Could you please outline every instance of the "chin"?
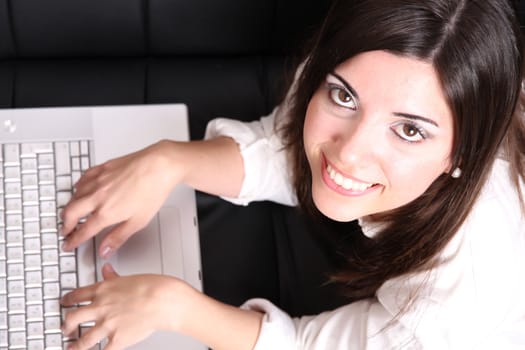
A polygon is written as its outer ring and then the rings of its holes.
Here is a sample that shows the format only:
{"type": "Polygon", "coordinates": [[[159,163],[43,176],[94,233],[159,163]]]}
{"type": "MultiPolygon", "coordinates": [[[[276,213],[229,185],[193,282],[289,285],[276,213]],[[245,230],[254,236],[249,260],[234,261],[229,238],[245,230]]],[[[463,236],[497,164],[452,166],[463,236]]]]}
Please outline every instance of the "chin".
{"type": "Polygon", "coordinates": [[[339,222],[349,222],[355,220],[364,215],[364,213],[357,213],[353,210],[344,210],[349,208],[346,206],[340,205],[333,203],[327,203],[324,201],[317,198],[317,196],[313,195],[313,201],[316,207],[323,215],[332,220],[339,222]]]}

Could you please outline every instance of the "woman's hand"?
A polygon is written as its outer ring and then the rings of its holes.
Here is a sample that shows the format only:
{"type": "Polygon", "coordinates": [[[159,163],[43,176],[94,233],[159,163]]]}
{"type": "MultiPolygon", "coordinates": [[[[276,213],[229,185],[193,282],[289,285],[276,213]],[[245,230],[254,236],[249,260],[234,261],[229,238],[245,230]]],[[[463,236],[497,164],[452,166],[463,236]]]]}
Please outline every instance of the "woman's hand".
{"type": "Polygon", "coordinates": [[[63,306],[73,306],[80,303],[90,304],[67,311],[63,325],[63,333],[68,336],[82,323],[94,321],[95,325],[70,345],[69,349],[76,350],[88,349],[103,339],[109,339],[104,350],[117,350],[125,348],[142,340],[157,330],[177,332],[194,338],[214,349],[242,350],[253,349],[260,330],[263,315],[257,311],[245,310],[219,302],[198,291],[186,283],[174,277],[150,274],[120,277],[115,273],[110,264],[105,264],[102,269],[103,281],[93,285],[79,288],[65,295],[61,301],[63,306]]]}
{"type": "Polygon", "coordinates": [[[175,165],[169,156],[173,143],[168,141],[162,141],[140,151],[112,160],[88,170],[75,185],[75,192],[71,200],[64,209],[62,213],[63,224],[61,233],[67,237],[63,249],[71,250],[109,226],[114,225],[100,244],[99,252],[102,257],[106,258],[123,244],[132,234],[146,226],[165,200],[173,188],[182,178],[183,165],[175,165]],[[78,224],[80,218],[86,218],[84,223],[78,224]]]}
{"type": "Polygon", "coordinates": [[[66,314],[63,329],[65,335],[72,333],[81,323],[94,321],[95,325],[81,336],[78,340],[71,344],[70,349],[78,350],[89,349],[104,338],[109,339],[105,350],[113,350],[125,348],[144,339],[156,330],[176,330],[179,316],[184,314],[187,298],[185,292],[189,295],[198,293],[183,282],[173,277],[157,275],[140,275],[121,277],[116,274],[110,265],[106,263],[102,270],[104,281],[93,285],[77,289],[65,295],[62,300],[63,306],[72,306],[79,303],[90,302],[89,305],[70,310],[66,314]]]}

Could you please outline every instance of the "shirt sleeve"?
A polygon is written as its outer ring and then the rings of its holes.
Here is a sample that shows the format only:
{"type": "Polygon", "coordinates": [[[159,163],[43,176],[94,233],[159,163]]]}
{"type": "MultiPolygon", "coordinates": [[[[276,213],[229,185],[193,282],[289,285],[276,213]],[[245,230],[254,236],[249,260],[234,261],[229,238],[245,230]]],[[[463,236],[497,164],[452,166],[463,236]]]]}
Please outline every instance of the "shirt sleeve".
{"type": "Polygon", "coordinates": [[[286,153],[282,141],[275,128],[276,116],[284,117],[281,107],[277,107],[270,115],[263,117],[259,121],[245,122],[222,118],[215,119],[209,122],[206,129],[205,140],[221,136],[231,137],[239,146],[244,166],[244,178],[238,198],[221,197],[235,204],[246,205],[254,201],[262,201],[267,200],[286,205],[295,206],[297,202],[291,181],[291,176],[286,153]]]}
{"type": "Polygon", "coordinates": [[[338,350],[359,349],[421,349],[421,346],[400,323],[395,320],[375,299],[362,300],[318,315],[292,318],[268,301],[263,299],[252,299],[245,303],[241,308],[253,310],[264,313],[262,325],[256,345],[254,350],[268,350],[272,349],[291,350],[324,349],[338,350]]]}

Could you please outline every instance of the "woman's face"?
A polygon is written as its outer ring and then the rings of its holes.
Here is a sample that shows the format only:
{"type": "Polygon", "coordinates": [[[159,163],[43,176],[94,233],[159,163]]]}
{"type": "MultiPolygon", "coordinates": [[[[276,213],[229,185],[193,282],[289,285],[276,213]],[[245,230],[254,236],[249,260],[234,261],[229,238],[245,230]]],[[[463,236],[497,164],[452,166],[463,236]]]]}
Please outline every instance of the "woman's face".
{"type": "Polygon", "coordinates": [[[444,97],[438,77],[431,64],[409,57],[399,56],[383,51],[373,51],[360,54],[344,62],[330,74],[314,94],[307,108],[304,130],[305,150],[312,173],[312,195],[317,208],[325,215],[335,220],[346,221],[394,209],[410,202],[422,194],[439,175],[450,170],[450,157],[453,140],[453,117],[444,97]]]}

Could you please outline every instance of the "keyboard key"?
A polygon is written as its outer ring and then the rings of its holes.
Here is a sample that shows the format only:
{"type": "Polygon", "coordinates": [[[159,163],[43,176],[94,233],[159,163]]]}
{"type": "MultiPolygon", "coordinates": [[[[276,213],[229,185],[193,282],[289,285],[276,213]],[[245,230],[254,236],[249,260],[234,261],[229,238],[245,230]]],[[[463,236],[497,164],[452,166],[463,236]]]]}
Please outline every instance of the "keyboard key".
{"type": "Polygon", "coordinates": [[[5,239],[7,244],[7,245],[11,245],[15,246],[18,245],[22,245],[23,241],[23,232],[20,230],[15,230],[11,231],[7,231],[5,239]]]}
{"type": "Polygon", "coordinates": [[[55,151],[56,167],[55,167],[57,175],[65,175],[70,174],[71,170],[70,162],[70,158],[69,143],[65,142],[56,142],[55,145],[55,151]]]}
{"type": "Polygon", "coordinates": [[[19,163],[20,154],[19,145],[17,144],[5,144],[3,148],[4,150],[4,155],[3,159],[4,163],[4,166],[13,165],[18,165],[19,163]]]}
{"type": "Polygon", "coordinates": [[[7,254],[7,261],[8,263],[15,262],[23,262],[24,258],[24,254],[23,247],[19,246],[17,247],[7,247],[6,256],[7,254]]]}
{"type": "Polygon", "coordinates": [[[57,235],[54,233],[43,233],[41,236],[41,240],[42,248],[57,248],[58,246],[58,242],[57,235]]]}
{"type": "Polygon", "coordinates": [[[40,204],[40,210],[41,214],[52,214],[56,215],[56,205],[55,201],[49,200],[51,201],[42,201],[40,204]]]}
{"type": "Polygon", "coordinates": [[[56,183],[57,191],[71,191],[72,187],[72,185],[71,176],[69,175],[67,176],[60,176],[56,178],[56,183]]]}
{"type": "Polygon", "coordinates": [[[23,211],[24,218],[25,220],[30,221],[31,219],[35,220],[39,219],[40,214],[39,211],[39,207],[36,205],[30,205],[24,207],[24,213],[23,211]]]}
{"type": "Polygon", "coordinates": [[[43,266],[42,269],[42,277],[44,282],[58,282],[60,277],[59,268],[58,266],[54,265],[52,266],[43,266]]]}
{"type": "Polygon", "coordinates": [[[38,190],[24,190],[23,193],[22,198],[24,203],[27,204],[37,204],[39,199],[39,197],[38,190]]]}
{"type": "MultiPolygon", "coordinates": [[[[43,305],[41,304],[35,304],[33,305],[28,305],[26,311],[27,318],[27,322],[29,322],[42,321],[44,316],[43,309],[43,305]]],[[[39,334],[29,334],[29,328],[28,331],[28,336],[33,335],[41,335],[39,334]]],[[[43,328],[42,330],[41,334],[42,332],[43,334],[43,328]]]]}
{"type": "Polygon", "coordinates": [[[8,333],[7,329],[4,329],[0,330],[0,346],[3,347],[7,347],[8,345],[8,333]]]}
{"type": "Polygon", "coordinates": [[[8,281],[7,289],[8,295],[9,297],[20,296],[24,297],[25,293],[24,294],[25,290],[24,281],[22,280],[10,280],[12,281],[8,281]]]}
{"type": "Polygon", "coordinates": [[[71,177],[72,175],[72,183],[75,184],[77,183],[80,178],[82,174],[80,171],[73,171],[71,177]]]}
{"type": "Polygon", "coordinates": [[[18,230],[22,229],[22,215],[18,214],[6,214],[6,227],[9,229],[18,229],[18,230]]]}
{"type": "Polygon", "coordinates": [[[21,164],[20,166],[23,174],[24,173],[36,173],[38,167],[37,166],[37,159],[32,157],[30,158],[24,158],[21,160],[21,164]]]}
{"type": "Polygon", "coordinates": [[[72,157],[71,160],[71,167],[72,171],[80,171],[81,169],[80,161],[80,157],[72,157]]]}
{"type": "Polygon", "coordinates": [[[80,155],[83,155],[88,156],[89,154],[89,145],[88,141],[80,141],[80,155]]]}
{"type": "Polygon", "coordinates": [[[57,206],[59,207],[63,207],[70,201],[72,194],[71,196],[71,192],[67,191],[62,191],[57,193],[57,206]]]}
{"type": "Polygon", "coordinates": [[[48,153],[53,151],[52,143],[23,143],[21,146],[21,156],[23,157],[27,157],[34,156],[39,153],[48,153]]]}
{"type": "Polygon", "coordinates": [[[37,221],[27,221],[29,222],[24,222],[24,233],[25,237],[34,236],[39,236],[40,234],[40,223],[37,221]]]}
{"type": "Polygon", "coordinates": [[[50,265],[50,264],[54,265],[58,264],[58,250],[56,249],[47,249],[42,251],[42,263],[46,265],[50,265]]]}
{"type": "Polygon", "coordinates": [[[4,188],[4,192],[6,197],[17,197],[21,196],[21,183],[19,182],[6,182],[4,188]]]}
{"type": "Polygon", "coordinates": [[[27,350],[43,350],[45,349],[44,340],[42,339],[28,339],[27,346],[27,350]]]}
{"type": "Polygon", "coordinates": [[[60,279],[61,283],[61,287],[65,289],[72,289],[77,288],[77,281],[76,274],[74,273],[63,273],[60,279]]]}
{"type": "MultiPolygon", "coordinates": [[[[36,253],[40,254],[40,250],[41,242],[39,238],[35,237],[31,238],[28,238],[24,239],[24,250],[26,254],[36,254],[36,253]]],[[[22,233],[19,231],[12,231],[14,232],[18,232],[22,233]]]]}
{"type": "Polygon", "coordinates": [[[25,276],[26,278],[26,283],[27,287],[32,287],[30,286],[39,287],[40,290],[40,288],[42,284],[42,275],[40,270],[36,271],[27,271],[25,276]]]}
{"type": "Polygon", "coordinates": [[[8,327],[8,316],[6,311],[2,311],[1,313],[0,311],[0,329],[7,329],[8,327]]]}
{"type": "Polygon", "coordinates": [[[10,315],[8,316],[9,328],[10,331],[25,331],[25,322],[26,324],[25,314],[16,314],[14,315],[10,315]]]}
{"type": "Polygon", "coordinates": [[[90,166],[90,162],[88,157],[86,156],[82,156],[80,160],[81,164],[81,170],[84,171],[88,170],[90,166]]]}
{"type": "Polygon", "coordinates": [[[70,142],[70,156],[80,156],[80,143],[76,141],[72,141],[74,142],[70,142]]]}
{"type": "Polygon", "coordinates": [[[9,344],[10,348],[17,347],[25,347],[26,339],[26,335],[25,331],[19,331],[17,332],[9,332],[9,344]]]}
{"type": "Polygon", "coordinates": [[[51,201],[55,199],[56,193],[54,184],[49,184],[51,185],[44,185],[40,186],[40,200],[49,200],[51,201]]]}
{"type": "Polygon", "coordinates": [[[49,300],[44,300],[44,316],[60,315],[60,304],[58,299],[51,299],[49,300]]]}
{"type": "Polygon", "coordinates": [[[62,347],[62,337],[61,333],[57,333],[55,334],[46,334],[45,336],[45,340],[46,348],[51,347],[62,347]]]}
{"type": "Polygon", "coordinates": [[[25,301],[23,297],[11,297],[13,298],[8,298],[8,308],[10,313],[23,313],[25,310],[25,301]]]}
{"type": "Polygon", "coordinates": [[[21,179],[21,175],[20,168],[17,166],[10,166],[4,168],[4,179],[7,180],[19,180],[21,179]]]}
{"type": "Polygon", "coordinates": [[[43,169],[39,170],[39,178],[40,184],[51,184],[55,182],[55,174],[53,169],[43,169]]]}
{"type": "MultiPolygon", "coordinates": [[[[27,288],[26,294],[26,298],[28,303],[35,303],[34,305],[30,305],[34,308],[30,310],[29,311],[29,305],[28,308],[28,314],[29,312],[30,311],[35,312],[35,313],[42,309],[42,304],[35,304],[41,302],[43,298],[42,290],[39,286],[38,288],[27,288]]],[[[33,315],[33,317],[39,316],[37,315],[33,315]]]]}
{"type": "MultiPolygon", "coordinates": [[[[59,283],[57,282],[51,282],[47,283],[43,283],[43,290],[44,298],[57,298],[57,299],[61,297],[59,283]]],[[[46,308],[46,312],[48,311],[46,308]]]]}
{"type": "Polygon", "coordinates": [[[38,154],[37,158],[38,164],[38,168],[40,169],[53,168],[55,164],[55,159],[53,154],[51,153],[41,153],[43,154],[38,154]]]}
{"type": "Polygon", "coordinates": [[[51,230],[56,232],[57,228],[57,220],[54,212],[52,213],[47,213],[45,214],[50,214],[53,216],[48,216],[42,217],[40,221],[41,229],[43,231],[47,231],[51,230]]]}
{"type": "Polygon", "coordinates": [[[25,255],[25,266],[27,270],[31,270],[40,269],[41,265],[41,256],[39,251],[38,254],[29,254],[25,255]]]}
{"type": "Polygon", "coordinates": [[[21,278],[24,276],[24,268],[23,264],[19,263],[15,263],[13,264],[7,264],[7,276],[12,279],[21,278]]]}
{"type": "Polygon", "coordinates": [[[7,311],[8,309],[7,295],[0,295],[0,311],[7,311]]]}
{"type": "Polygon", "coordinates": [[[50,331],[61,332],[60,327],[61,327],[61,323],[60,316],[51,316],[49,317],[45,317],[44,324],[45,330],[46,332],[50,331]]]}
{"type": "Polygon", "coordinates": [[[60,269],[62,273],[69,272],[75,272],[76,270],[76,260],[75,256],[65,256],[60,258],[60,269]]]}

